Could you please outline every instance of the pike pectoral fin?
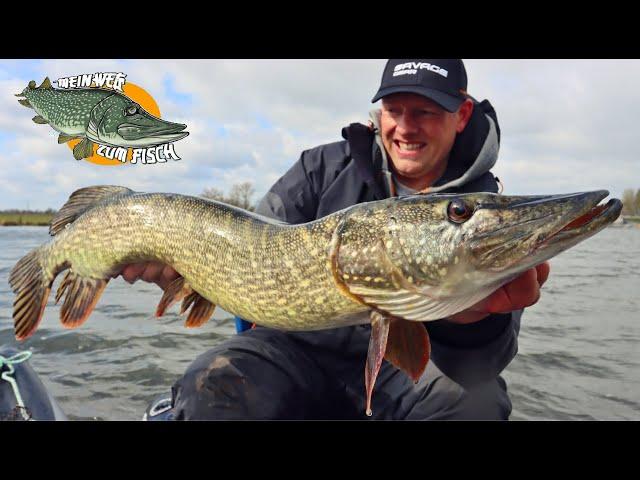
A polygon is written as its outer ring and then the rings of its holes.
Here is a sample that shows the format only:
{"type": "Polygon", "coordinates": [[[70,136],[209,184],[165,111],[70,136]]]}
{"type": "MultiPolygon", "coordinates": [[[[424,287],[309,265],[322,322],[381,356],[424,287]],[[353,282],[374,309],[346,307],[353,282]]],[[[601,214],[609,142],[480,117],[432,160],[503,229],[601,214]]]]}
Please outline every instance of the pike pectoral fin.
{"type": "Polygon", "coordinates": [[[65,293],[66,293],[64,302],[60,311],[60,316],[62,324],[67,328],[74,328],[83,324],[92,312],[107,284],[109,280],[88,278],[80,276],[69,270],[59,287],[56,294],[56,304],[65,293]]]}
{"type": "Polygon", "coordinates": [[[192,293],[194,292],[185,282],[184,277],[179,277],[171,282],[165,291],[157,307],[156,314],[157,318],[163,316],[167,309],[177,302],[181,300],[192,293]]]}
{"type": "Polygon", "coordinates": [[[92,156],[93,152],[93,142],[85,138],[73,148],[73,155],[76,160],[81,160],[88,157],[92,156]]]}
{"type": "Polygon", "coordinates": [[[430,343],[428,334],[426,329],[421,322],[410,321],[397,318],[391,318],[390,324],[385,357],[384,358],[395,366],[409,375],[416,383],[424,372],[430,357],[430,343]]]}
{"type": "Polygon", "coordinates": [[[371,399],[374,385],[385,355],[390,323],[391,319],[375,311],[371,311],[371,335],[368,350],[365,372],[366,404],[366,416],[372,416],[371,403],[371,399]]]}
{"type": "Polygon", "coordinates": [[[215,309],[215,305],[200,295],[199,293],[193,291],[185,297],[183,301],[180,314],[183,314],[191,305],[191,310],[185,323],[185,327],[192,328],[201,326],[209,320],[215,309]]]}
{"type": "Polygon", "coordinates": [[[82,137],[73,136],[62,133],[60,133],[58,139],[58,144],[66,143],[66,142],[77,139],[81,138],[82,137]]]}
{"type": "Polygon", "coordinates": [[[49,122],[41,116],[39,115],[32,117],[33,122],[37,124],[48,124],[49,122]]]}

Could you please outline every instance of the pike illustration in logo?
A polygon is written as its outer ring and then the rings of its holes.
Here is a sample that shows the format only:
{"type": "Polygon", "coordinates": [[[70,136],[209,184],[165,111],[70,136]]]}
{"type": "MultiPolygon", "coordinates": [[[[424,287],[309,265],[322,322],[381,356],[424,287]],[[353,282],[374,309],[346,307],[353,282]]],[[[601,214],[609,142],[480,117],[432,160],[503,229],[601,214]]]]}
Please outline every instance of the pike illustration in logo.
{"type": "Polygon", "coordinates": [[[90,157],[93,153],[94,143],[116,147],[144,148],[173,142],[188,136],[188,132],[183,131],[187,125],[165,121],[150,114],[140,105],[118,91],[96,88],[88,88],[68,90],[54,89],[48,76],[38,88],[34,80],[16,97],[25,97],[18,100],[22,105],[35,110],[37,114],[32,120],[38,124],[48,124],[59,133],[58,144],[77,139],[82,139],[73,149],[73,155],[76,160],[90,157]]]}

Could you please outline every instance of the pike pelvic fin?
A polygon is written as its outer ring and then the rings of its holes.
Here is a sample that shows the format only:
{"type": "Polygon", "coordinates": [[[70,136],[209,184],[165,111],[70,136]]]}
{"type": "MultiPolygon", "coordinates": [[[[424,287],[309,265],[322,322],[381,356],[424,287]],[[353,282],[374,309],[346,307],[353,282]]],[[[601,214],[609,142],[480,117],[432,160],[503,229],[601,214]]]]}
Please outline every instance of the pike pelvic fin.
{"type": "Polygon", "coordinates": [[[58,144],[66,143],[66,142],[77,139],[82,138],[80,137],[75,136],[64,134],[66,133],[60,133],[58,139],[58,144]]]}
{"type": "Polygon", "coordinates": [[[430,357],[430,342],[427,330],[421,322],[410,321],[398,318],[391,318],[390,325],[385,355],[385,359],[404,372],[411,377],[416,384],[425,370],[430,357]]]}
{"type": "Polygon", "coordinates": [[[51,89],[53,88],[51,83],[48,77],[45,77],[45,78],[41,85],[40,85],[39,89],[51,89]]]}
{"type": "Polygon", "coordinates": [[[366,408],[366,416],[372,416],[371,401],[374,385],[383,361],[387,345],[390,323],[390,318],[383,315],[375,311],[371,311],[371,333],[365,369],[366,408]]]}
{"type": "Polygon", "coordinates": [[[92,141],[86,138],[85,138],[73,148],[73,155],[76,160],[81,160],[88,157],[92,156],[93,152],[93,145],[94,145],[92,141]]]}
{"type": "Polygon", "coordinates": [[[33,107],[29,101],[28,99],[19,99],[18,102],[22,105],[28,108],[32,108],[33,110],[33,107]]]}
{"type": "Polygon", "coordinates": [[[196,292],[194,290],[184,298],[181,308],[180,314],[183,314],[192,304],[192,306],[187,319],[185,322],[185,327],[190,328],[198,327],[207,322],[214,312],[216,306],[196,292]]]}
{"type": "Polygon", "coordinates": [[[9,282],[16,296],[13,306],[13,314],[16,340],[24,340],[33,334],[41,321],[49,294],[52,281],[48,279],[44,268],[41,262],[43,246],[32,251],[19,260],[10,273],[9,282]]]}
{"type": "Polygon", "coordinates": [[[375,382],[382,364],[382,360],[385,359],[411,377],[416,384],[424,372],[430,356],[430,343],[427,331],[422,322],[414,322],[386,315],[376,311],[371,311],[371,333],[365,369],[366,411],[367,417],[372,415],[371,400],[375,382]]]}
{"type": "Polygon", "coordinates": [[[95,186],[82,188],[73,192],[65,204],[52,219],[49,230],[50,235],[54,236],[88,210],[107,198],[121,194],[129,194],[134,192],[126,187],[105,185],[107,186],[95,186]]]}
{"type": "Polygon", "coordinates": [[[167,309],[177,302],[181,300],[192,293],[193,291],[185,282],[184,277],[179,277],[170,283],[166,289],[156,309],[156,317],[160,317],[163,316],[167,309]]]}
{"type": "Polygon", "coordinates": [[[76,274],[72,270],[68,270],[66,275],[63,281],[59,287],[56,294],[56,305],[61,297],[66,293],[65,299],[60,311],[60,318],[64,327],[69,328],[76,328],[84,323],[91,313],[104,290],[109,280],[101,279],[87,278],[76,274]]]}
{"type": "Polygon", "coordinates": [[[37,124],[48,124],[49,122],[41,116],[39,115],[32,117],[33,122],[34,122],[37,124]]]}

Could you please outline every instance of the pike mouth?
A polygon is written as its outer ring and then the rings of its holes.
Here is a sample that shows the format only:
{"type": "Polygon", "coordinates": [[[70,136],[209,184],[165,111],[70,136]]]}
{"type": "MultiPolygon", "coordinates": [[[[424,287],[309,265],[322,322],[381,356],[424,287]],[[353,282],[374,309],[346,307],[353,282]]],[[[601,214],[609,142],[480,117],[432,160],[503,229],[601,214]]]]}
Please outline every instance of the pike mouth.
{"type": "Polygon", "coordinates": [[[186,125],[167,122],[156,126],[140,125],[129,123],[122,124],[118,128],[118,133],[126,140],[139,140],[147,138],[174,140],[183,138],[187,136],[189,132],[182,132],[186,127],[186,125]]]}
{"type": "MultiPolygon", "coordinates": [[[[562,241],[584,236],[590,236],[596,233],[617,219],[621,212],[622,208],[622,202],[615,198],[610,200],[605,204],[599,204],[589,207],[556,231],[548,236],[536,246],[538,248],[562,241]]],[[[602,197],[596,200],[598,202],[603,198],[608,196],[609,192],[603,190],[602,197]]]]}

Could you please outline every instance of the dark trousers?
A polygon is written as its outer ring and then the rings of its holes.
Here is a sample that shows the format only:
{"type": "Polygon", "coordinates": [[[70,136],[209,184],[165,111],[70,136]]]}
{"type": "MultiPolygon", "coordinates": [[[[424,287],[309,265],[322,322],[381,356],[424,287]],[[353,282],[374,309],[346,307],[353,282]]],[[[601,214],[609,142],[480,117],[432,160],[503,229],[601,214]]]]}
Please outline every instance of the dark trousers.
{"type": "Polygon", "coordinates": [[[180,420],[350,419],[421,420],[507,420],[512,411],[504,380],[500,376],[463,388],[440,371],[434,361],[430,361],[425,372],[417,384],[401,371],[384,361],[373,392],[371,418],[365,415],[364,371],[370,328],[361,326],[344,329],[331,342],[323,341],[322,332],[287,333],[261,327],[243,332],[199,356],[176,383],[172,390],[175,419],[180,420]]]}

